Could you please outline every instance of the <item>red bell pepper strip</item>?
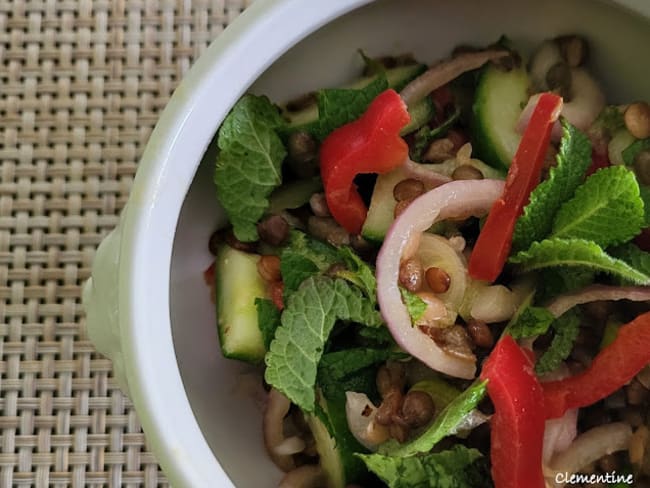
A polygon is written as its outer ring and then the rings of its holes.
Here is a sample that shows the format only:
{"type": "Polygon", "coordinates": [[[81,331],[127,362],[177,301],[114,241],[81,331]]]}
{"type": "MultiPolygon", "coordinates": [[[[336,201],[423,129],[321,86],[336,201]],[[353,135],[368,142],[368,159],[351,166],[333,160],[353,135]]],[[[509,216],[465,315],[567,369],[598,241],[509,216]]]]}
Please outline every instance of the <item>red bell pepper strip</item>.
{"type": "Polygon", "coordinates": [[[399,135],[400,131],[410,120],[406,105],[394,90],[390,89],[378,95],[360,118],[333,131],[323,142],[320,152],[320,168],[328,207],[335,220],[348,231],[355,234],[360,232],[367,215],[367,209],[354,184],[355,175],[366,173],[386,173],[403,164],[408,155],[408,145],[399,135]]]}
{"type": "Polygon", "coordinates": [[[608,396],[622,387],[642,370],[650,361],[650,311],[639,316],[631,322],[620,327],[617,335],[613,342],[600,351],[586,370],[576,375],[564,379],[542,383],[544,394],[545,409],[547,418],[557,418],[563,416],[566,410],[588,406],[608,396]]]}
{"type": "Polygon", "coordinates": [[[526,352],[520,348],[511,336],[506,335],[499,341],[483,366],[481,378],[488,380],[487,391],[494,405],[495,412],[491,419],[491,446],[490,453],[492,469],[492,477],[496,488],[544,488],[545,484],[542,471],[542,458],[545,418],[542,389],[533,371],[531,362],[526,352]]]}
{"type": "Polygon", "coordinates": [[[512,245],[512,237],[517,219],[522,213],[532,191],[539,182],[543,164],[550,142],[551,132],[562,108],[562,98],[552,93],[544,93],[540,97],[521,140],[507,175],[503,194],[492,206],[485,224],[479,235],[477,242],[470,257],[468,270],[471,277],[479,280],[494,281],[501,272],[506,261],[512,245]]]}

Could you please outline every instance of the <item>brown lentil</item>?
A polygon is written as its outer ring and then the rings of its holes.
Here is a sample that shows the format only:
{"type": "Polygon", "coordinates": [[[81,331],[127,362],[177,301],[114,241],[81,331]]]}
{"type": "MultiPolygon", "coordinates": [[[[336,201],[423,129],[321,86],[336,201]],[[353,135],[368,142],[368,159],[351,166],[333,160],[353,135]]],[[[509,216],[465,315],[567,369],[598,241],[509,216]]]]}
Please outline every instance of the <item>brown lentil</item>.
{"type": "Polygon", "coordinates": [[[423,270],[421,262],[416,258],[410,258],[403,261],[400,265],[398,279],[400,284],[409,291],[414,293],[418,291],[422,288],[423,280],[423,270]]]}
{"type": "Polygon", "coordinates": [[[646,402],[650,396],[650,391],[648,390],[635,378],[625,388],[626,393],[627,403],[631,405],[640,405],[646,402]]]}
{"type": "Polygon", "coordinates": [[[396,218],[403,213],[413,200],[402,200],[397,202],[394,208],[394,218],[396,218]]]}
{"type": "Polygon", "coordinates": [[[261,239],[268,244],[275,246],[281,245],[288,237],[289,229],[289,225],[283,217],[279,215],[272,215],[263,220],[258,224],[257,229],[261,239]]]}
{"type": "Polygon", "coordinates": [[[406,382],[406,371],[403,363],[395,361],[390,361],[379,368],[377,375],[376,382],[378,390],[382,398],[386,397],[392,390],[397,390],[401,391],[404,387],[406,382]]]}
{"type": "Polygon", "coordinates": [[[235,249],[245,252],[251,253],[255,252],[257,246],[257,242],[244,242],[237,239],[233,234],[232,230],[228,230],[225,234],[225,239],[226,244],[235,249]]]}
{"type": "Polygon", "coordinates": [[[425,278],[427,283],[431,289],[435,293],[444,293],[448,291],[451,283],[451,279],[448,273],[442,269],[438,267],[429,267],[425,273],[425,278]]]}
{"type": "Polygon", "coordinates": [[[384,398],[376,413],[375,420],[378,424],[386,426],[390,425],[393,421],[393,417],[397,415],[400,412],[403,400],[403,394],[398,389],[392,389],[384,398]]]}
{"type": "Polygon", "coordinates": [[[624,119],[627,130],[637,139],[644,139],[650,137],[650,105],[646,102],[641,101],[629,105],[624,114],[624,119]]]}
{"type": "Polygon", "coordinates": [[[287,145],[289,157],[294,161],[300,163],[307,163],[315,159],[318,151],[317,143],[313,136],[307,132],[303,131],[297,131],[291,133],[288,138],[287,145]]]}
{"type": "Polygon", "coordinates": [[[307,223],[309,233],[318,238],[326,241],[334,245],[348,245],[350,242],[350,234],[344,229],[331,217],[324,217],[310,216],[307,223]]]}
{"type": "Polygon", "coordinates": [[[453,180],[480,180],[484,178],[483,173],[478,169],[473,166],[466,164],[457,167],[453,172],[451,176],[453,180]]]}
{"type": "Polygon", "coordinates": [[[368,426],[366,432],[366,437],[369,442],[376,445],[381,443],[387,440],[391,436],[386,426],[381,425],[374,421],[372,421],[368,426]]]}
{"type": "Polygon", "coordinates": [[[396,201],[412,200],[421,195],[425,192],[425,187],[422,181],[414,178],[407,178],[397,183],[393,189],[393,195],[396,201]]]}
{"type": "Polygon", "coordinates": [[[268,282],[272,282],[281,280],[280,263],[280,257],[273,255],[264,255],[260,257],[257,263],[257,268],[258,272],[263,279],[268,282]]]}
{"type": "Polygon", "coordinates": [[[323,217],[327,217],[331,215],[328,207],[325,195],[322,193],[315,193],[310,197],[309,204],[311,209],[315,216],[323,217]]]}
{"type": "Polygon", "coordinates": [[[494,340],[492,332],[488,325],[484,321],[471,319],[467,325],[467,331],[470,337],[476,346],[483,348],[489,348],[493,346],[494,340]]]}
{"type": "Polygon", "coordinates": [[[402,407],[402,418],[410,428],[416,428],[421,427],[429,423],[432,419],[435,413],[435,405],[429,394],[423,391],[411,390],[405,395],[402,407]]]}

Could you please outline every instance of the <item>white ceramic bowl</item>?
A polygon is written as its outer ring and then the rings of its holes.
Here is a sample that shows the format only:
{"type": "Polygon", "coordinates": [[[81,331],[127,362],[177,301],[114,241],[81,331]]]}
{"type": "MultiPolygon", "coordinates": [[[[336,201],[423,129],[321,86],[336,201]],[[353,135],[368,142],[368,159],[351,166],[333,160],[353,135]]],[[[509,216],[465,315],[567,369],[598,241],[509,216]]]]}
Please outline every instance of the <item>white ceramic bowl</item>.
{"type": "Polygon", "coordinates": [[[593,66],[615,102],[649,97],[650,68],[645,54],[650,43],[650,3],[645,0],[489,0],[259,0],[218,38],[180,85],[161,118],[143,156],[127,207],[116,230],[101,244],[84,296],[89,334],[98,349],[113,360],[116,379],[133,400],[150,443],[171,482],[178,487],[232,486],[247,487],[276,486],[281,475],[266,458],[262,444],[259,409],[239,385],[244,366],[221,357],[217,340],[214,311],[201,275],[212,259],[207,250],[208,236],[224,220],[213,191],[210,157],[200,164],[209,143],[228,110],[245,90],[267,94],[278,102],[312,89],[341,83],[359,66],[357,47],[375,55],[412,51],[421,61],[433,61],[448,54],[457,43],[490,43],[505,33],[525,49],[540,39],[566,33],[582,33],[591,40],[594,55],[593,66]]]}

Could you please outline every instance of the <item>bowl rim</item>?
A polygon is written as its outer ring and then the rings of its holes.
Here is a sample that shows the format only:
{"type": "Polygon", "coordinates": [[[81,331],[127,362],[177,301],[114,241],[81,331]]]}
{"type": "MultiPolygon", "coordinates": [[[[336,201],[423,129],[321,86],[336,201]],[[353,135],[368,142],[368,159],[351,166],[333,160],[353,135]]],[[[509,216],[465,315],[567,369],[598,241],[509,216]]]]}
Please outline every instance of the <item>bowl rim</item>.
{"type": "Polygon", "coordinates": [[[233,486],[201,432],[186,393],[177,362],[171,328],[169,290],[173,239],[182,204],[203,154],[220,123],[238,98],[270,65],[295,44],[322,26],[344,14],[374,0],[329,0],[325,2],[306,2],[302,0],[258,0],[221,33],[189,71],[175,91],[152,133],[141,159],[128,202],[122,216],[118,286],[120,336],[123,344],[123,358],[132,400],[138,411],[143,428],[158,459],[173,486],[233,486]]]}

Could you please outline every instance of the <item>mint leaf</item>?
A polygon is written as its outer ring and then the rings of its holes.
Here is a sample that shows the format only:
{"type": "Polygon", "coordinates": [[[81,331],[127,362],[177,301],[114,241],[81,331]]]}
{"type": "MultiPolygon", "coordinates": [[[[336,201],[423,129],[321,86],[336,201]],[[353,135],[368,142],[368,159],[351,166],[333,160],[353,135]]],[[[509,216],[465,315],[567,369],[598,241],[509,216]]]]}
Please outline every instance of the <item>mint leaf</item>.
{"type": "Polygon", "coordinates": [[[555,238],[533,243],[529,249],[518,253],[509,259],[510,263],[521,265],[521,271],[529,271],[559,266],[576,267],[580,269],[591,269],[595,271],[607,273],[627,280],[637,284],[645,285],[650,284],[650,275],[635,269],[624,262],[607,255],[603,249],[593,242],[580,239],[562,239],[555,238]]]}
{"type": "Polygon", "coordinates": [[[448,450],[419,456],[403,457],[394,457],[377,454],[357,454],[364,462],[369,470],[376,474],[391,488],[475,488],[492,486],[487,460],[482,455],[478,450],[457,445],[448,450]]]}
{"type": "Polygon", "coordinates": [[[641,272],[650,276],[650,253],[646,252],[642,250],[634,244],[629,243],[610,249],[609,252],[612,256],[623,261],[632,267],[641,272]]]}
{"type": "Polygon", "coordinates": [[[395,347],[396,345],[394,340],[390,332],[387,327],[374,327],[362,326],[357,332],[358,336],[362,339],[363,344],[370,345],[374,347],[395,347]]]}
{"type": "Polygon", "coordinates": [[[400,287],[400,291],[403,302],[410,316],[412,325],[414,325],[421,319],[425,312],[427,307],[426,303],[419,297],[413,293],[409,292],[406,288],[400,287]]]}
{"type": "Polygon", "coordinates": [[[359,287],[375,305],[377,302],[377,287],[374,269],[365,262],[349,247],[338,248],[338,253],[347,268],[336,272],[336,276],[343,278],[359,287]]]}
{"type": "Polygon", "coordinates": [[[414,439],[401,445],[390,441],[383,444],[380,448],[380,452],[394,456],[403,457],[430,451],[443,438],[456,433],[456,429],[462,421],[478,404],[485,396],[487,385],[487,381],[477,381],[448,404],[425,431],[414,439]]]}
{"type": "Polygon", "coordinates": [[[279,310],[271,300],[257,297],[255,301],[258,317],[258,326],[261,332],[264,345],[267,351],[275,334],[275,331],[280,324],[280,319],[281,315],[279,310]]]}
{"type": "Polygon", "coordinates": [[[357,89],[345,89],[341,88],[320,90],[317,95],[319,116],[317,121],[307,128],[318,140],[324,140],[333,130],[357,119],[364,113],[374,98],[389,87],[386,77],[382,74],[363,88],[357,89]]]}
{"type": "Polygon", "coordinates": [[[551,298],[583,288],[595,281],[596,271],[588,268],[581,268],[558,267],[544,269],[539,273],[538,284],[538,289],[536,295],[538,302],[542,303],[551,299],[551,298]]]}
{"type": "Polygon", "coordinates": [[[537,362],[535,366],[535,370],[537,374],[544,374],[557,369],[560,365],[570,354],[574,343],[579,333],[580,323],[580,316],[575,309],[567,312],[553,322],[553,327],[555,334],[549,347],[542,355],[537,362]]]}
{"type": "Polygon", "coordinates": [[[537,336],[546,333],[553,322],[555,318],[546,308],[532,306],[528,306],[518,315],[513,323],[508,326],[508,332],[513,338],[518,339],[537,336]]]}
{"type": "Polygon", "coordinates": [[[337,249],[326,243],[311,237],[301,231],[292,231],[288,243],[281,253],[281,273],[284,285],[284,296],[287,297],[297,290],[301,283],[309,277],[326,271],[333,265],[341,262],[337,249]]]}
{"type": "Polygon", "coordinates": [[[317,372],[317,366],[324,351],[325,345],[337,320],[351,321],[371,325],[377,325],[383,323],[379,313],[357,288],[342,280],[319,275],[307,278],[295,293],[289,296],[281,318],[281,325],[276,331],[274,339],[265,358],[266,365],[265,378],[268,383],[284,393],[293,402],[306,411],[313,412],[315,396],[314,389],[317,372]]]}
{"type": "Polygon", "coordinates": [[[282,183],[281,164],[287,153],[281,140],[276,131],[283,126],[284,122],[275,106],[265,97],[245,95],[235,105],[224,121],[218,133],[217,145],[219,149],[214,177],[218,198],[232,224],[235,236],[241,241],[248,242],[258,240],[256,224],[269,206],[268,195],[282,183]]]}
{"type": "Polygon", "coordinates": [[[597,138],[610,137],[621,129],[625,128],[624,115],[623,111],[617,106],[613,105],[604,107],[590,128],[589,131],[596,134],[597,138]]]}
{"type": "Polygon", "coordinates": [[[650,149],[650,137],[645,139],[637,140],[629,146],[622,152],[622,156],[623,160],[627,166],[632,166],[638,154],[642,152],[650,149]]]}
{"type": "Polygon", "coordinates": [[[567,239],[575,238],[589,240],[603,247],[628,241],[640,232],[644,221],[643,202],[640,197],[638,184],[633,173],[623,166],[612,166],[600,170],[589,177],[582,186],[578,187],[573,198],[562,205],[553,222],[552,237],[567,239]]]}
{"type": "Polygon", "coordinates": [[[643,185],[639,185],[640,192],[640,196],[643,202],[644,208],[644,221],[643,228],[650,227],[650,187],[643,185]]]}
{"type": "Polygon", "coordinates": [[[461,113],[460,107],[456,107],[455,111],[443,122],[435,128],[431,128],[427,125],[424,126],[415,133],[415,142],[411,151],[411,158],[416,161],[421,161],[422,153],[428,148],[432,141],[445,135],[454,124],[459,120],[461,113]]]}
{"type": "Polygon", "coordinates": [[[548,179],[539,184],[533,191],[521,217],[517,220],[513,237],[513,250],[527,249],[533,242],[542,240],[550,234],[553,224],[553,220],[559,208],[572,196],[582,181],[585,173],[591,162],[591,143],[587,137],[564,119],[562,119],[563,135],[557,157],[557,165],[551,169],[548,179]]]}
{"type": "Polygon", "coordinates": [[[370,395],[376,391],[376,367],[379,363],[383,363],[390,359],[407,359],[407,354],[388,349],[353,348],[324,354],[318,366],[317,383],[326,398],[335,398],[343,394],[347,391],[365,392],[370,395]]]}

